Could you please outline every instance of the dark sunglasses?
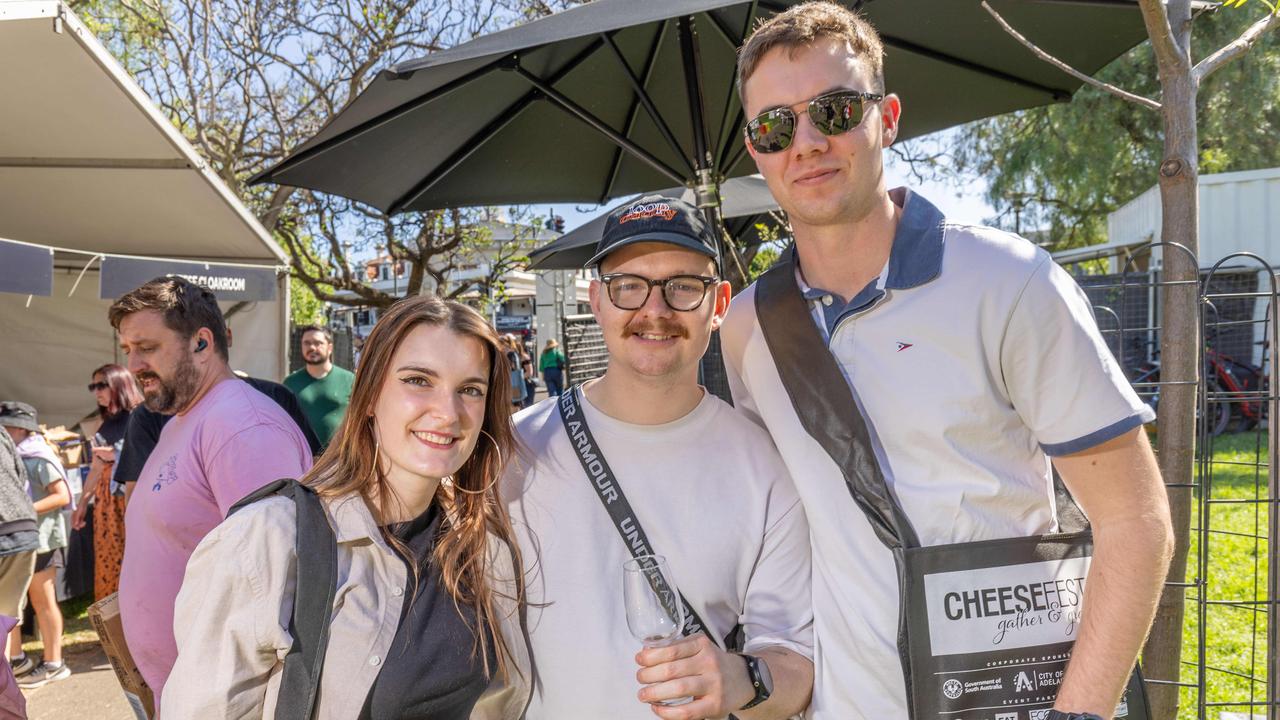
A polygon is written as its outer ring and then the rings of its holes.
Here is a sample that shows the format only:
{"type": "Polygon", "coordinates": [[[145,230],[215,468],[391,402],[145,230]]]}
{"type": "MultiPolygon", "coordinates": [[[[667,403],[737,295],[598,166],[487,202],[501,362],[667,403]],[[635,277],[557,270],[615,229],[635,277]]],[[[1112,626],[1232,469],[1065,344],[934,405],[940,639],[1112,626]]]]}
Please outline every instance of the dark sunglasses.
{"type": "Polygon", "coordinates": [[[882,94],[842,90],[818,96],[808,101],[789,106],[766,110],[747,123],[745,130],[746,136],[752,147],[759,153],[772,153],[786,150],[792,143],[795,134],[797,117],[793,108],[807,105],[807,113],[815,128],[825,136],[834,136],[851,131],[862,122],[866,102],[874,102],[884,99],[882,94]]]}
{"type": "Polygon", "coordinates": [[[98,382],[94,383],[90,383],[87,387],[90,392],[94,392],[100,390],[105,390],[109,388],[109,385],[105,382],[98,382]]]}

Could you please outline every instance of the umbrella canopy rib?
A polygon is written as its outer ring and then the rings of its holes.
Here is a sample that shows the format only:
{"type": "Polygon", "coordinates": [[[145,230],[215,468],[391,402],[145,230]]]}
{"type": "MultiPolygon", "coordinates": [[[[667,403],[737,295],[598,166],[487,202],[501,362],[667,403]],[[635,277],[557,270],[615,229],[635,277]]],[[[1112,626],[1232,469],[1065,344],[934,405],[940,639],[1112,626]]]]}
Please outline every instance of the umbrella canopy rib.
{"type": "MultiPolygon", "coordinates": [[[[406,193],[395,200],[387,209],[387,214],[394,214],[406,208],[434,186],[446,175],[455,169],[498,132],[519,116],[521,112],[540,97],[540,90],[534,89],[526,93],[495,116],[488,124],[472,135],[452,154],[406,193]]],[[[572,58],[547,80],[553,85],[577,67],[601,47],[602,41],[597,39],[572,58]]],[[[507,58],[508,68],[518,64],[518,60],[507,58]]]]}
{"type": "Polygon", "coordinates": [[[540,98],[540,91],[534,90],[527,93],[494,117],[490,122],[474,134],[445,160],[407,192],[395,200],[386,210],[386,214],[393,215],[406,209],[433,187],[445,176],[459,166],[475,153],[486,141],[501,131],[517,118],[529,106],[540,98]]]}
{"type": "MultiPolygon", "coordinates": [[[[287,172],[328,151],[362,135],[394,121],[443,96],[463,87],[496,69],[499,63],[494,62],[467,73],[413,100],[391,109],[302,151],[288,157],[278,164],[260,172],[249,179],[248,184],[253,185],[273,180],[273,176],[287,172]]],[[[391,73],[385,70],[383,74],[391,73]]]]}
{"type": "MultiPolygon", "coordinates": [[[[661,132],[665,134],[679,157],[684,160],[691,174],[693,170],[692,163],[671,132],[670,128],[662,118],[645,89],[652,79],[659,57],[660,50],[666,36],[670,21],[665,19],[660,24],[646,58],[642,79],[640,79],[637,95],[629,110],[625,127],[629,136],[633,132],[642,100],[647,100],[650,107],[645,107],[661,132]]],[[[614,152],[603,190],[597,201],[602,204],[612,197],[625,154],[622,148],[617,146],[614,152]]],[[[632,70],[615,43],[610,43],[618,59],[624,66],[630,76],[632,70]]]]}
{"type": "Polygon", "coordinates": [[[651,154],[626,138],[610,127],[605,122],[552,87],[532,73],[517,64],[512,70],[540,91],[564,111],[578,118],[617,145],[676,182],[683,182],[684,178],[679,173],[651,154]]]}
{"type": "MultiPolygon", "coordinates": [[[[735,61],[734,82],[729,83],[720,125],[721,131],[717,139],[717,147],[721,150],[715,167],[722,173],[729,171],[730,167],[724,164],[733,146],[733,131],[745,121],[744,113],[736,87],[736,58],[735,61]],[[730,112],[733,112],[733,122],[729,122],[730,112]]],[[[736,55],[739,47],[750,31],[752,22],[757,12],[758,0],[752,0],[747,11],[742,33],[736,36],[715,13],[707,13],[717,33],[730,47],[736,55]]]]}
{"type": "Polygon", "coordinates": [[[1047,86],[992,68],[925,47],[888,35],[881,35],[882,42],[887,46],[925,57],[968,70],[996,79],[1049,95],[1054,101],[1065,102],[1070,100],[1072,92],[1047,86]]]}
{"type": "MultiPolygon", "coordinates": [[[[687,162],[690,172],[694,170],[693,164],[688,162],[688,155],[675,139],[674,135],[656,107],[645,88],[657,59],[663,36],[666,31],[667,23],[664,22],[660,27],[650,51],[647,56],[644,81],[637,77],[616,43],[608,34],[602,34],[602,38],[609,47],[623,69],[635,92],[638,103],[642,106],[673,151],[687,162]]],[[[634,105],[627,124],[629,133],[634,120],[634,105]]]]}
{"type": "Polygon", "coordinates": [[[736,150],[731,157],[727,164],[721,166],[726,172],[730,172],[742,161],[743,157],[747,152],[747,146],[744,138],[743,142],[731,144],[727,146],[731,148],[736,147],[736,150]]]}

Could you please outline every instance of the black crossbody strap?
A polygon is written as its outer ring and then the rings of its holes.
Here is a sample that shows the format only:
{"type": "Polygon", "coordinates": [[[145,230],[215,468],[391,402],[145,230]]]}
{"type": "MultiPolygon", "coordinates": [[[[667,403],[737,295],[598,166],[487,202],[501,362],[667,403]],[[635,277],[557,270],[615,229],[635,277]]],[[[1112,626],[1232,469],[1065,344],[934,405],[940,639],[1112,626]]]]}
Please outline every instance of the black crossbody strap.
{"type": "Polygon", "coordinates": [[[1072,496],[1059,475],[1055,468],[1052,472],[1056,511],[1056,516],[1058,520],[1058,532],[1066,534],[1088,531],[1090,527],[1088,520],[1072,496]]]}
{"type": "MultiPolygon", "coordinates": [[[[619,534],[634,558],[656,554],[593,436],[577,399],[581,387],[575,386],[561,393],[558,404],[563,427],[588,479],[611,518],[619,534]]],[[[687,636],[701,632],[718,642],[683,594],[678,594],[679,600],[683,607],[685,620],[682,634],[687,636]]],[[[657,573],[645,573],[659,599],[671,598],[673,594],[666,588],[664,579],[657,573]]],[[[674,606],[666,606],[667,613],[674,618],[677,610],[674,606]]]]}
{"type": "Polygon", "coordinates": [[[263,487],[238,502],[230,509],[228,516],[244,506],[273,495],[291,497],[295,504],[297,530],[295,544],[297,563],[297,578],[294,605],[289,629],[294,641],[284,660],[276,713],[277,720],[310,720],[313,716],[326,652],[337,577],[337,552],[336,537],[320,499],[313,491],[291,479],[282,479],[263,487]]]}
{"type": "Polygon", "coordinates": [[[794,263],[789,252],[757,280],[754,300],[760,326],[783,385],[806,432],[820,444],[840,469],[854,501],[867,517],[879,540],[889,549],[919,547],[920,543],[912,525],[890,490],[875,456],[866,424],[858,408],[848,383],[816,325],[796,283],[794,263]]]}

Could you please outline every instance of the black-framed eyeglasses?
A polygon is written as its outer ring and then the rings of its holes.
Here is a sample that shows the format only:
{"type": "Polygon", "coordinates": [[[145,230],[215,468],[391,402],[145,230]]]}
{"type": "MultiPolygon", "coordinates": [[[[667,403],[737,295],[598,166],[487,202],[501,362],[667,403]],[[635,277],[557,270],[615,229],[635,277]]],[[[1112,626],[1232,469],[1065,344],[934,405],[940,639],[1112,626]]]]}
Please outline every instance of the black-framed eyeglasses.
{"type": "Polygon", "coordinates": [[[752,147],[758,152],[767,154],[786,150],[792,143],[795,134],[797,119],[795,108],[806,105],[808,115],[815,128],[824,135],[833,136],[851,131],[861,123],[865,113],[865,103],[883,100],[883,94],[842,90],[821,95],[806,101],[787,107],[774,108],[763,112],[747,123],[745,130],[746,136],[752,147]]]}
{"type": "Polygon", "coordinates": [[[695,310],[703,303],[709,287],[720,280],[715,277],[692,275],[676,275],[661,279],[650,279],[639,275],[623,273],[613,273],[600,276],[600,280],[605,286],[611,302],[621,310],[637,310],[643,307],[647,301],[653,287],[658,286],[662,288],[663,299],[672,310],[683,312],[695,310]]]}
{"type": "Polygon", "coordinates": [[[104,382],[95,382],[87,385],[87,387],[90,392],[94,392],[100,390],[105,390],[109,388],[108,383],[104,382]]]}

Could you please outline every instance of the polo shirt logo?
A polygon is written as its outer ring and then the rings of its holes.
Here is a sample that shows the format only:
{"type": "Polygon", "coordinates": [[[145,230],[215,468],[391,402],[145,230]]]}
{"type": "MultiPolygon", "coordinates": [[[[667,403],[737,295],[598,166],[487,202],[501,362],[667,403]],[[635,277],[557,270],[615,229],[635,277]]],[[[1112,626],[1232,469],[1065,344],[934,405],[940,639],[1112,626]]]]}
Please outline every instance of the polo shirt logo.
{"type": "Polygon", "coordinates": [[[897,343],[897,351],[900,352],[913,347],[913,343],[907,343],[899,341],[897,343]]]}

